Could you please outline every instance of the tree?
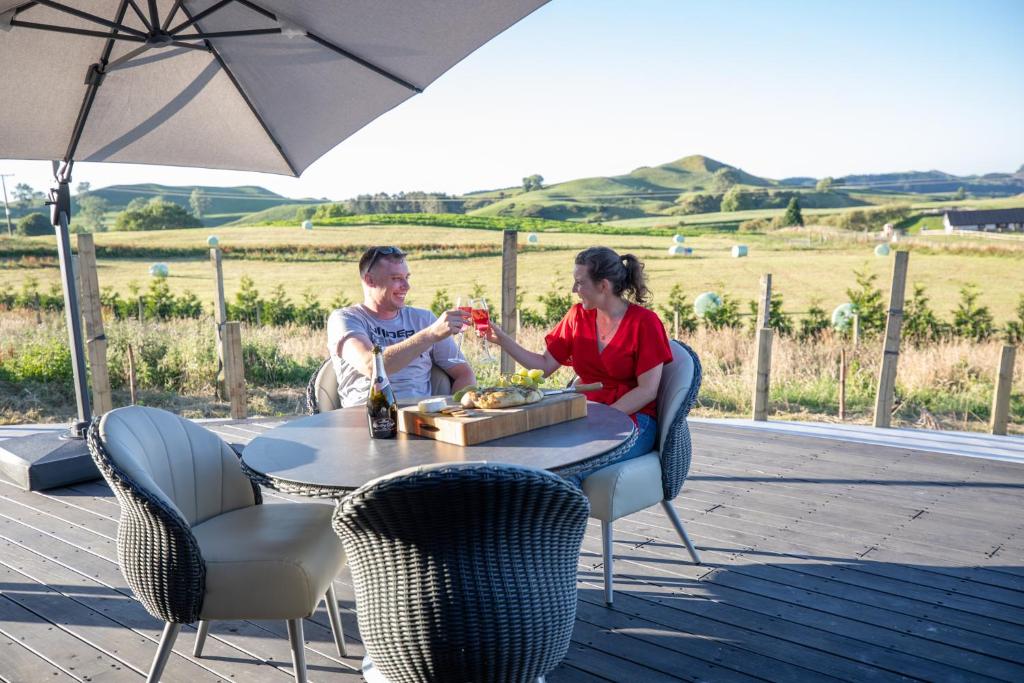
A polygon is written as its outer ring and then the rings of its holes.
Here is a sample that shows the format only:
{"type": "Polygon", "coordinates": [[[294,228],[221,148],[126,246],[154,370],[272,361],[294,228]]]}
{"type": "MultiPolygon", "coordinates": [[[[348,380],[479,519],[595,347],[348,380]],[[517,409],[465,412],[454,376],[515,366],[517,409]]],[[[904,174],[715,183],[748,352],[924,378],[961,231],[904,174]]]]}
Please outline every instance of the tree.
{"type": "Polygon", "coordinates": [[[744,190],[738,186],[733,186],[724,195],[721,202],[721,212],[743,211],[752,208],[753,196],[751,192],[744,190]]]}
{"type": "Polygon", "coordinates": [[[790,200],[782,221],[784,227],[795,226],[803,226],[804,222],[800,206],[797,197],[793,196],[790,200]]]}
{"type": "Polygon", "coordinates": [[[680,206],[678,212],[685,215],[718,212],[720,210],[722,197],[718,195],[698,193],[696,194],[681,194],[675,203],[680,206]]]}
{"type": "Polygon", "coordinates": [[[16,231],[18,235],[29,236],[36,236],[54,234],[54,229],[49,218],[42,213],[34,212],[21,218],[16,225],[16,231]]]}
{"type": "Polygon", "coordinates": [[[930,306],[924,285],[915,284],[912,297],[906,304],[904,317],[903,334],[913,344],[918,346],[928,343],[937,341],[947,334],[948,325],[940,320],[930,306]]]}
{"type": "Polygon", "coordinates": [[[734,169],[725,167],[719,169],[714,173],[711,184],[711,189],[720,192],[724,192],[728,190],[738,183],[740,178],[734,169]]]}
{"type": "Polygon", "coordinates": [[[962,200],[966,199],[967,194],[964,186],[959,186],[953,197],[957,200],[962,200]]]}
{"type": "Polygon", "coordinates": [[[86,181],[82,181],[77,184],[76,190],[76,194],[81,195],[85,195],[90,191],[91,187],[91,183],[86,181]]]}
{"type": "Polygon", "coordinates": [[[32,187],[25,183],[17,183],[12,194],[15,203],[19,209],[24,210],[30,206],[35,193],[32,187]]]}
{"type": "Polygon", "coordinates": [[[210,205],[210,198],[198,187],[193,189],[190,195],[189,203],[193,214],[197,219],[202,219],[210,205]]]}
{"type": "Polygon", "coordinates": [[[859,318],[861,330],[865,332],[879,332],[885,329],[886,313],[882,292],[874,285],[877,275],[862,271],[855,270],[854,273],[858,289],[848,288],[846,293],[859,318]]]}
{"type": "Polygon", "coordinates": [[[833,177],[825,177],[817,181],[815,188],[816,192],[823,193],[829,193],[832,189],[833,181],[833,177]]]}
{"type": "Polygon", "coordinates": [[[127,231],[162,230],[167,229],[201,227],[200,221],[182,207],[177,204],[165,200],[161,197],[156,197],[147,202],[142,209],[131,209],[131,203],[127,209],[118,216],[115,229],[127,231]]]}
{"type": "Polygon", "coordinates": [[[992,314],[987,306],[978,306],[977,301],[979,294],[974,284],[967,284],[960,290],[961,300],[953,313],[953,328],[958,336],[978,342],[985,341],[996,333],[992,314]]]}
{"type": "Polygon", "coordinates": [[[537,173],[523,178],[522,182],[524,191],[527,192],[543,189],[543,177],[537,173]]]}
{"type": "Polygon", "coordinates": [[[110,204],[104,198],[96,195],[79,193],[78,204],[79,225],[84,229],[75,231],[82,232],[102,232],[107,230],[105,215],[110,204]]]}

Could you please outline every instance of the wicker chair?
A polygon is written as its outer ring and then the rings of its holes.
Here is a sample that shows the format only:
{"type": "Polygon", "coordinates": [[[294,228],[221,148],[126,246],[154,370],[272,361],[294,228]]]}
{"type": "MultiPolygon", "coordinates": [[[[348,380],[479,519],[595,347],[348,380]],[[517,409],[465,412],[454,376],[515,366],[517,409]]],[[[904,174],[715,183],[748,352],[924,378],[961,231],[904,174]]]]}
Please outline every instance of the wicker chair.
{"type": "Polygon", "coordinates": [[[694,562],[700,565],[700,558],[671,502],[678,494],[687,476],[691,459],[691,439],[686,417],[695,402],[700,387],[702,374],[699,358],[689,346],[672,340],[673,361],[664,367],[657,399],[659,431],[655,450],[645,455],[599,469],[585,478],[582,487],[591,504],[591,516],[601,521],[602,533],[605,600],[609,606],[613,601],[613,555],[612,551],[613,521],[656,504],[660,503],[685,544],[694,562]]]}
{"type": "MultiPolygon", "coordinates": [[[[339,409],[341,405],[336,374],[330,356],[312,375],[307,385],[306,394],[306,404],[307,414],[312,415],[327,411],[339,409]]],[[[431,372],[431,394],[436,396],[452,394],[452,384],[451,379],[445,371],[436,365],[432,365],[431,372]]]]}
{"type": "Polygon", "coordinates": [[[588,511],[587,499],[569,482],[548,472],[524,467],[478,463],[461,463],[412,468],[370,482],[339,502],[333,522],[346,547],[354,585],[360,630],[367,653],[363,668],[366,679],[394,683],[418,683],[426,681],[529,681],[541,679],[565,657],[573,628],[577,601],[576,572],[588,511]]]}
{"type": "Polygon", "coordinates": [[[193,654],[200,656],[210,620],[286,619],[297,681],[305,681],[302,623],[324,597],[340,655],[346,652],[332,583],[344,563],[343,547],[331,529],[332,506],[314,503],[286,503],[264,506],[259,488],[243,474],[237,455],[215,434],[189,421],[162,410],[135,406],[116,409],[93,421],[88,436],[91,455],[122,506],[117,543],[119,564],[130,587],[150,614],[166,622],[148,680],[158,681],[182,624],[200,621],[193,654]]]}

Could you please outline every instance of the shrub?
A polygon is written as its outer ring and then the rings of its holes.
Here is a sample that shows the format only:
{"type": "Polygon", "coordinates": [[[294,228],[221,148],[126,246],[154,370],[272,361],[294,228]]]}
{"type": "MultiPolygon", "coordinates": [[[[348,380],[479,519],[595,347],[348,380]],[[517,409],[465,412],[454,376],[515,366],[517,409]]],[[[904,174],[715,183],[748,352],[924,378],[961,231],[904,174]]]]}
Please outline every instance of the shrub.
{"type": "Polygon", "coordinates": [[[707,329],[739,328],[741,324],[738,301],[734,300],[725,293],[721,298],[722,302],[720,306],[709,308],[702,319],[707,329]]]}
{"type": "Polygon", "coordinates": [[[230,318],[255,323],[262,303],[259,297],[259,293],[255,286],[254,280],[247,276],[243,276],[240,281],[240,289],[236,292],[234,304],[228,306],[230,318]]]}
{"type": "Polygon", "coordinates": [[[283,354],[277,345],[267,341],[251,340],[243,343],[243,359],[246,380],[260,386],[276,386],[285,385],[302,386],[316,368],[316,365],[304,365],[283,354]]]}
{"type": "Polygon", "coordinates": [[[949,325],[941,321],[930,307],[928,298],[923,285],[916,284],[911,299],[906,303],[903,330],[903,334],[908,341],[917,346],[937,341],[948,335],[950,331],[949,325]]]}
{"type": "Polygon", "coordinates": [[[800,326],[798,334],[798,339],[802,342],[818,340],[822,335],[830,326],[830,320],[826,311],[822,309],[818,301],[813,301],[809,307],[806,316],[800,320],[800,326]]]}
{"type": "Polygon", "coordinates": [[[884,330],[886,319],[886,313],[881,290],[874,285],[877,276],[866,271],[854,270],[857,285],[857,289],[847,289],[846,293],[854,307],[859,318],[861,330],[866,333],[871,332],[879,332],[884,330]]]}
{"type": "Polygon", "coordinates": [[[548,292],[539,296],[539,300],[543,307],[543,320],[545,325],[550,327],[558,323],[573,305],[572,292],[565,292],[558,286],[556,282],[552,282],[551,286],[548,292]]]}
{"type": "Polygon", "coordinates": [[[678,213],[686,215],[717,212],[721,210],[722,196],[709,194],[698,193],[682,195],[675,201],[678,206],[678,213]]]}
{"type": "Polygon", "coordinates": [[[283,325],[294,321],[295,308],[287,294],[282,284],[278,284],[272,291],[271,298],[261,302],[261,324],[283,325]]]}
{"type": "Polygon", "coordinates": [[[953,329],[958,336],[978,342],[984,341],[993,336],[995,329],[992,315],[987,306],[977,306],[978,291],[973,284],[969,284],[960,289],[961,299],[953,316],[953,329]]]}
{"type": "Polygon", "coordinates": [[[295,310],[295,323],[318,329],[324,328],[326,311],[317,298],[315,294],[312,290],[307,289],[303,294],[302,302],[295,310]]]}
{"type": "Polygon", "coordinates": [[[315,216],[318,206],[308,205],[310,206],[301,206],[296,211],[296,221],[300,223],[306,220],[312,219],[315,216]]]}
{"type": "Polygon", "coordinates": [[[1017,345],[1024,344],[1024,295],[1020,295],[1016,309],[1017,319],[1008,321],[1005,332],[1005,337],[1008,344],[1013,344],[1017,345]]]}
{"type": "Polygon", "coordinates": [[[448,294],[446,289],[443,288],[435,291],[434,297],[430,304],[429,308],[435,315],[439,316],[447,310],[451,309],[453,304],[448,294]]]}
{"type": "MultiPolygon", "coordinates": [[[[773,293],[770,300],[768,320],[768,326],[776,331],[780,334],[790,336],[793,332],[793,325],[790,316],[783,311],[783,300],[781,294],[773,293]]],[[[752,332],[756,332],[757,318],[759,304],[756,300],[752,300],[747,303],[751,315],[748,321],[748,331],[752,332]]]]}
{"type": "Polygon", "coordinates": [[[2,367],[5,375],[15,382],[54,382],[70,384],[73,378],[71,356],[65,340],[58,336],[30,341],[19,349],[16,353],[4,362],[2,367]]]}
{"type": "Polygon", "coordinates": [[[670,291],[666,305],[659,307],[664,323],[672,328],[675,324],[675,316],[678,316],[680,332],[691,334],[697,330],[698,322],[692,306],[683,291],[681,285],[676,283],[670,291]]]}
{"type": "Polygon", "coordinates": [[[17,222],[16,231],[18,235],[27,236],[38,236],[54,234],[54,228],[48,217],[41,213],[33,212],[23,217],[17,222]]]}
{"type": "Polygon", "coordinates": [[[173,317],[175,310],[175,297],[171,294],[167,281],[163,278],[153,278],[150,282],[149,290],[145,298],[145,318],[150,319],[167,319],[173,317]]]}

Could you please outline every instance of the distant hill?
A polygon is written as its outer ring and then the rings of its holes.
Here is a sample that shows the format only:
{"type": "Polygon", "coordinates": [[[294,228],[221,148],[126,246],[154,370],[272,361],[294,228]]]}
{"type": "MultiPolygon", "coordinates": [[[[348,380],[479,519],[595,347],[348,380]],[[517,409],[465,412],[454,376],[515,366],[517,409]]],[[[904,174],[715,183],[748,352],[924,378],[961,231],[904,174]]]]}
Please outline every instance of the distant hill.
{"type": "Polygon", "coordinates": [[[194,189],[201,190],[210,202],[203,219],[204,224],[211,226],[235,220],[243,216],[283,204],[296,205],[321,203],[327,200],[287,198],[258,186],[219,187],[211,186],[170,186],[158,184],[132,184],[111,186],[90,191],[89,194],[103,198],[108,202],[110,211],[121,211],[135,198],[149,199],[158,196],[190,210],[190,197],[194,189]]]}
{"type": "Polygon", "coordinates": [[[957,176],[939,171],[933,170],[924,172],[915,172],[857,175],[851,175],[835,179],[836,189],[885,193],[953,193],[963,186],[965,191],[974,195],[995,197],[1008,196],[1024,192],[1024,174],[993,173],[970,176],[957,176]]]}

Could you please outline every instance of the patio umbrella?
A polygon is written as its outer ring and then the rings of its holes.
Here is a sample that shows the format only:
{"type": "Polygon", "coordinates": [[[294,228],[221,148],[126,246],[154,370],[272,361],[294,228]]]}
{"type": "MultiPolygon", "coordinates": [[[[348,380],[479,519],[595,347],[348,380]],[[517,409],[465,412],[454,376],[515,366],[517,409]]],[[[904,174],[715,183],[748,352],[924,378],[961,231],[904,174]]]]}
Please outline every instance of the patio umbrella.
{"type": "Polygon", "coordinates": [[[0,0],[0,60],[5,72],[6,95],[0,99],[0,159],[53,159],[56,184],[50,195],[52,219],[57,234],[78,407],[79,436],[91,417],[75,286],[70,267],[70,184],[74,161],[138,163],[255,171],[297,176],[317,158],[381,114],[419,92],[478,47],[546,2],[540,0],[79,0],[0,0]]]}

